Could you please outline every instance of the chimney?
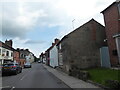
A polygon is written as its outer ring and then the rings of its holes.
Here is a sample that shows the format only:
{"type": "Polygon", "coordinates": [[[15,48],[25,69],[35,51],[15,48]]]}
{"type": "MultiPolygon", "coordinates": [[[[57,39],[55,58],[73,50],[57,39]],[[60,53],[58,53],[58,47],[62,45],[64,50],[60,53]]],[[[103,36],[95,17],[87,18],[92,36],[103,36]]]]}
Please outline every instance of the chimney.
{"type": "Polygon", "coordinates": [[[52,47],[54,44],[56,43],[52,43],[52,47]]]}
{"type": "Polygon", "coordinates": [[[56,38],[54,41],[56,45],[59,41],[60,40],[56,38]]]}
{"type": "Polygon", "coordinates": [[[19,48],[15,49],[19,51],[21,49],[19,48]]]}
{"type": "Polygon", "coordinates": [[[6,39],[5,44],[6,44],[11,47],[12,47],[13,42],[11,41],[13,40],[9,40],[7,41],[6,39]]]}
{"type": "Polygon", "coordinates": [[[26,49],[26,51],[29,51],[29,49],[26,49]]]}
{"type": "Polygon", "coordinates": [[[24,49],[21,49],[22,52],[24,49]]]}

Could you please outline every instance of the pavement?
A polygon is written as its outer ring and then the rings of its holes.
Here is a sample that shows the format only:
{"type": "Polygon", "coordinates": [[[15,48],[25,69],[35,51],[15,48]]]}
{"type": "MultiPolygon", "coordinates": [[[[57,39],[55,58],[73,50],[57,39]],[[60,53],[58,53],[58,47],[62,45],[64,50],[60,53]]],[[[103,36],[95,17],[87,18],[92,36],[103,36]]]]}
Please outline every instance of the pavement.
{"type": "Polygon", "coordinates": [[[84,81],[76,78],[68,75],[65,73],[61,71],[57,70],[45,65],[45,64],[42,65],[50,72],[62,81],[66,84],[71,88],[90,88],[94,89],[92,88],[99,90],[97,89],[102,90],[103,90],[103,89],[97,86],[90,83],[84,81]]]}

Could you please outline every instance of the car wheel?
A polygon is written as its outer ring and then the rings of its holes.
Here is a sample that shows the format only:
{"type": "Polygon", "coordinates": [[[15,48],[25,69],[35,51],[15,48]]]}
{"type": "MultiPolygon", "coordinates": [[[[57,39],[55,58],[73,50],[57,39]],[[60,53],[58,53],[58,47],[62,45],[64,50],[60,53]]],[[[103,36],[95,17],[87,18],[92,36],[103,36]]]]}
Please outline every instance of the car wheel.
{"type": "Polygon", "coordinates": [[[22,73],[22,69],[21,68],[20,73],[22,73]]]}
{"type": "Polygon", "coordinates": [[[18,73],[17,69],[15,72],[15,75],[19,74],[18,73]]]}

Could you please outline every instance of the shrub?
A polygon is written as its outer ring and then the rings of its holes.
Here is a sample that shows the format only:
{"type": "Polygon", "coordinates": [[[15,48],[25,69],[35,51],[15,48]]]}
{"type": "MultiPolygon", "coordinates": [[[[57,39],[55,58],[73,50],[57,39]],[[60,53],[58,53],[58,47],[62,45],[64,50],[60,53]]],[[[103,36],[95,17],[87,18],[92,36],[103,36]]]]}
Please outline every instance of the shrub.
{"type": "Polygon", "coordinates": [[[116,80],[106,80],[105,83],[105,85],[113,89],[119,89],[120,87],[120,82],[116,80]]]}
{"type": "Polygon", "coordinates": [[[91,76],[90,75],[88,71],[79,71],[78,76],[78,78],[84,80],[84,81],[89,80],[87,79],[91,76]]]}

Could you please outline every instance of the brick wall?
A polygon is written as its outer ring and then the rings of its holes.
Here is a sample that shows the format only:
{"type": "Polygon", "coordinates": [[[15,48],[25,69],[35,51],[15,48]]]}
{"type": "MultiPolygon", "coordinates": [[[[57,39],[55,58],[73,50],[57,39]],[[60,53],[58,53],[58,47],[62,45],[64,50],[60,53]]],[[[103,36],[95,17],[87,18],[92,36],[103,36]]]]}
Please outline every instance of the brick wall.
{"type": "Polygon", "coordinates": [[[117,55],[113,55],[113,50],[116,50],[116,45],[115,38],[113,38],[113,35],[118,34],[116,33],[120,32],[120,27],[119,29],[120,25],[120,21],[118,20],[119,18],[118,10],[117,3],[116,3],[112,5],[108,8],[108,9],[103,12],[104,16],[105,24],[106,33],[108,41],[107,40],[108,44],[110,57],[110,61],[112,66],[114,66],[118,64],[118,56],[117,55]]]}
{"type": "Polygon", "coordinates": [[[74,67],[76,67],[80,69],[90,68],[95,67],[99,67],[101,65],[100,62],[100,47],[104,46],[104,40],[106,37],[105,33],[105,29],[104,26],[103,26],[94,20],[93,19],[91,20],[85,24],[83,25],[79,28],[67,35],[65,39],[61,42],[61,47],[62,47],[61,51],[63,56],[63,69],[65,69],[67,73],[68,71],[68,70],[74,67]]]}
{"type": "Polygon", "coordinates": [[[13,56],[15,61],[18,63],[20,62],[20,56],[19,52],[15,51],[14,50],[13,56]]]}

